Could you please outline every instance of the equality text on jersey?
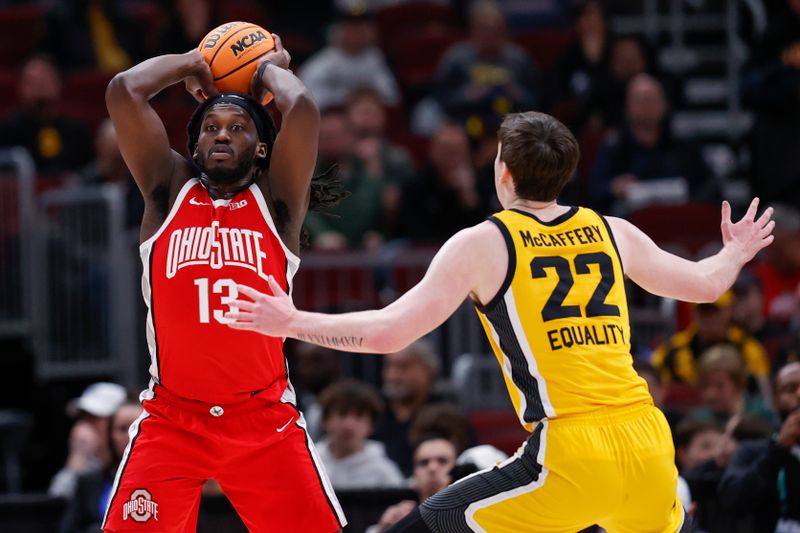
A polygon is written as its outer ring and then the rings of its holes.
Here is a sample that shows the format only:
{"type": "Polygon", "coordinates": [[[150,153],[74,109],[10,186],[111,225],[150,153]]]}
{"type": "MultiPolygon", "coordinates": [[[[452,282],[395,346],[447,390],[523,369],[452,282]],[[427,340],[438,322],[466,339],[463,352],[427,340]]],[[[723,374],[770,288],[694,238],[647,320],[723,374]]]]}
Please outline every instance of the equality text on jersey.
{"type": "Polygon", "coordinates": [[[171,279],[184,267],[204,265],[216,270],[227,266],[242,267],[250,270],[266,281],[269,277],[265,272],[267,255],[263,249],[264,234],[258,231],[242,228],[219,227],[219,221],[213,221],[210,226],[194,226],[175,229],[170,235],[166,269],[166,278],[171,279]]]}

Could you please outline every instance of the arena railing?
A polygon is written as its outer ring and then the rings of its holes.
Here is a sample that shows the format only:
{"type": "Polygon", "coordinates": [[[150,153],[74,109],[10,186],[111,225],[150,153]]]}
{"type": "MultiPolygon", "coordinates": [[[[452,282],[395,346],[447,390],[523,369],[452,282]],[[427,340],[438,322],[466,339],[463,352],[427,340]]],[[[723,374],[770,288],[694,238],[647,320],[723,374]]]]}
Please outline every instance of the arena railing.
{"type": "Polygon", "coordinates": [[[33,333],[34,327],[32,314],[33,304],[31,271],[35,212],[34,207],[34,165],[27,151],[22,148],[0,150],[0,337],[30,337],[33,333]]]}

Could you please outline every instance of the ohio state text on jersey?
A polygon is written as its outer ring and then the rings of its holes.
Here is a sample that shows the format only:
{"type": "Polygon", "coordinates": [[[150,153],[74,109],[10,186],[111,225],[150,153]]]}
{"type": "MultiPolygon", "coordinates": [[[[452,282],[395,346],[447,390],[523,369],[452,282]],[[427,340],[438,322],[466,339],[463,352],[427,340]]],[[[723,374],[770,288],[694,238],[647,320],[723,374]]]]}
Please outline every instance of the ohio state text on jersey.
{"type": "Polygon", "coordinates": [[[291,280],[299,265],[299,259],[281,242],[261,191],[254,183],[230,200],[213,200],[196,177],[183,186],[166,220],[155,234],[139,247],[144,269],[142,283],[143,295],[148,308],[147,339],[151,357],[150,373],[155,381],[181,397],[216,403],[234,402],[256,391],[264,391],[261,395],[278,401],[287,385],[287,374],[282,339],[230,329],[224,314],[234,309],[231,305],[237,298],[237,284],[244,284],[269,294],[267,279],[271,274],[286,291],[291,291],[291,280]]]}

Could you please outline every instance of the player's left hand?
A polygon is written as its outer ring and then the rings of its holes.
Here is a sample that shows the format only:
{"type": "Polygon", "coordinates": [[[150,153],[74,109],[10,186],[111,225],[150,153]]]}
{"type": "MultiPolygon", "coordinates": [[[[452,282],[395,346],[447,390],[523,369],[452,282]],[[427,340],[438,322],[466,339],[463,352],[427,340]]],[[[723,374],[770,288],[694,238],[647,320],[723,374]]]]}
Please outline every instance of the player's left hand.
{"type": "Polygon", "coordinates": [[[762,249],[772,243],[773,239],[772,233],[775,223],[771,219],[773,210],[770,206],[756,220],[756,215],[760,199],[756,197],[752,201],[745,215],[740,221],[733,223],[731,219],[731,206],[726,200],[722,204],[722,216],[721,229],[724,247],[729,248],[737,252],[743,265],[748,262],[762,249]]]}
{"type": "Polygon", "coordinates": [[[289,335],[289,328],[292,318],[297,311],[291,299],[271,275],[267,280],[273,295],[262,293],[248,286],[239,284],[237,288],[240,298],[230,304],[232,310],[225,314],[225,318],[230,320],[228,326],[234,329],[254,331],[271,337],[284,337],[289,335]],[[241,299],[242,295],[246,296],[249,300],[241,299]]]}

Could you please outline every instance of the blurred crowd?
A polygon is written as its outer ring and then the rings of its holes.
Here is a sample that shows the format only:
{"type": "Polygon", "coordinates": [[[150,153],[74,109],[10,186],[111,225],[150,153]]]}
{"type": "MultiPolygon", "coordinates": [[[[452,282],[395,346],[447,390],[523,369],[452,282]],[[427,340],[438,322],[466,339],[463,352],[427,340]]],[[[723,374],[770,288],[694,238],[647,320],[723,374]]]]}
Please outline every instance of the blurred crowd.
{"type": "MultiPolygon", "coordinates": [[[[125,190],[128,227],[137,228],[144,206],[119,152],[113,127],[106,117],[102,93],[113,74],[155,54],[187,52],[214,26],[230,20],[249,20],[279,34],[293,58],[292,68],[311,89],[321,110],[318,171],[334,166],[351,196],[329,213],[311,213],[306,222],[313,250],[378,250],[390,243],[422,247],[436,244],[499,209],[493,183],[497,128],[505,112],[534,109],[552,113],[572,129],[581,146],[582,161],[562,200],[631,219],[657,241],[690,258],[703,257],[720,240],[718,207],[730,177],[696,140],[675,134],[671,117],[685,103],[684,79],[661,68],[659,45],[638,34],[614,34],[610,20],[627,2],[590,0],[571,2],[348,0],[309,0],[300,11],[292,1],[198,0],[76,0],[26,2],[0,1],[0,23],[10,47],[0,54],[0,85],[6,89],[0,108],[0,146],[25,146],[35,161],[38,190],[109,185],[125,190]]],[[[751,192],[775,208],[775,240],[717,302],[699,305],[671,304],[677,334],[636,345],[635,365],[672,425],[684,500],[700,532],[800,531],[800,149],[800,1],[775,0],[764,3],[770,16],[766,32],[745,38],[750,58],[741,71],[741,98],[754,117],[746,167],[739,168],[751,192]]],[[[465,407],[460,389],[473,382],[469,363],[451,377],[442,372],[441,354],[425,340],[383,359],[380,382],[368,384],[344,375],[338,353],[298,342],[286,345],[298,401],[336,489],[413,487],[420,501],[460,477],[505,459],[525,437],[516,420],[465,407]]],[[[87,531],[96,526],[127,439],[126,428],[141,410],[131,393],[112,383],[96,383],[70,405],[71,427],[64,466],[53,475],[48,492],[70,500],[62,530],[66,532],[87,531]]],[[[176,150],[185,153],[185,127],[194,103],[178,86],[153,99],[176,150]]],[[[382,532],[416,506],[410,499],[388,508],[369,531],[382,532]]],[[[646,298],[632,286],[632,301],[646,298]]]]}

